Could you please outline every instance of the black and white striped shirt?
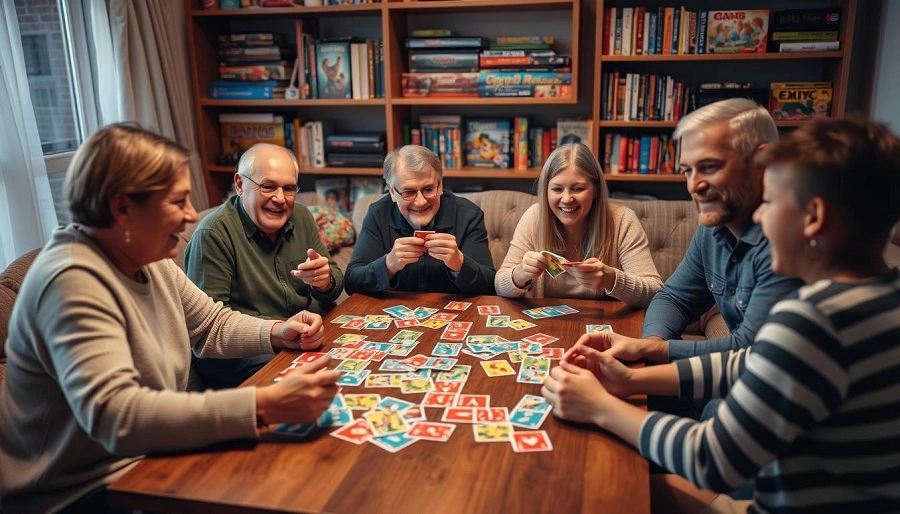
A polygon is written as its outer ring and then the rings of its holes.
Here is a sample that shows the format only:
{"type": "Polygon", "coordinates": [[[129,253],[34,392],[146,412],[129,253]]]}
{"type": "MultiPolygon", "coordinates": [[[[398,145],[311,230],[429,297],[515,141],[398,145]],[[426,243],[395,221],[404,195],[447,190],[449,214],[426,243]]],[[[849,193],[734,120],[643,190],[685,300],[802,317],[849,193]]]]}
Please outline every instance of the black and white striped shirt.
{"type": "Polygon", "coordinates": [[[900,512],[900,271],[894,269],[887,277],[849,284],[823,280],[800,289],[793,298],[776,303],[751,348],[677,361],[681,397],[704,398],[726,397],[713,419],[701,422],[653,412],[641,427],[640,450],[643,455],[705,489],[727,492],[751,478],[756,479],[753,512],[900,512]]]}

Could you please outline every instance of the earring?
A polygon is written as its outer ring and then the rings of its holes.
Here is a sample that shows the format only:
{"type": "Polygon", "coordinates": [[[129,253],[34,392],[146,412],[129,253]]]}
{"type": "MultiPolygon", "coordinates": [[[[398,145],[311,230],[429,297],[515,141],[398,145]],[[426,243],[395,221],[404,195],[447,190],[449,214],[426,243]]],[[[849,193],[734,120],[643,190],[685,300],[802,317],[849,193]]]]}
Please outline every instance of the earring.
{"type": "Polygon", "coordinates": [[[124,235],[124,242],[128,245],[131,241],[130,231],[127,229],[126,228],[124,235]]]}
{"type": "Polygon", "coordinates": [[[821,256],[821,250],[818,246],[817,239],[810,239],[804,249],[804,252],[807,258],[811,260],[818,260],[821,256]]]}

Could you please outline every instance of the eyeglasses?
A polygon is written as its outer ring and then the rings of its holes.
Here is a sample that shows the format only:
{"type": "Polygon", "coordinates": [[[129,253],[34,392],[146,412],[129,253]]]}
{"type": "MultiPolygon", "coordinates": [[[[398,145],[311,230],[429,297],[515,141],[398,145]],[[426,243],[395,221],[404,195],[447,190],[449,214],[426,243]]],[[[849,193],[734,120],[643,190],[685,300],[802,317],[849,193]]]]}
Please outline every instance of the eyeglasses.
{"type": "Polygon", "coordinates": [[[435,186],[428,186],[419,190],[399,190],[393,186],[390,187],[405,201],[411,201],[416,198],[420,192],[425,199],[431,199],[437,196],[439,188],[439,185],[435,186]]]}
{"type": "Polygon", "coordinates": [[[298,186],[294,184],[282,186],[279,186],[272,183],[265,183],[261,184],[249,177],[241,174],[240,176],[248,180],[257,186],[261,194],[267,197],[270,197],[275,195],[279,189],[281,189],[285,197],[294,197],[298,194],[299,188],[298,186]]]}

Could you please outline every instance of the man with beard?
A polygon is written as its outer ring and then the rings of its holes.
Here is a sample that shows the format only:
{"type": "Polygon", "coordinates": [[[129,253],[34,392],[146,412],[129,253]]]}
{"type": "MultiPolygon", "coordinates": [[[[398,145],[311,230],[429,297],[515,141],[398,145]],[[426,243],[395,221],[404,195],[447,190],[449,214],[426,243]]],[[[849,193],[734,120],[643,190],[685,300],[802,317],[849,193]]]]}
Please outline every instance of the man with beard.
{"type": "Polygon", "coordinates": [[[770,308],[785,295],[797,289],[802,283],[798,280],[777,275],[771,270],[769,242],[751,216],[762,201],[764,167],[752,162],[756,153],[778,137],[776,125],[766,109],[749,100],[735,98],[707,105],[682,118],[673,135],[681,144],[680,171],[686,175],[688,190],[698,207],[699,226],[681,263],[650,303],[646,313],[642,338],[629,338],[617,334],[607,352],[622,360],[646,359],[652,362],[662,363],[708,353],[736,350],[750,346],[770,308]],[[700,341],[678,339],[688,325],[697,320],[713,306],[717,305],[731,334],[727,337],[700,341]]]}
{"type": "Polygon", "coordinates": [[[495,270],[488,246],[483,211],[471,201],[442,191],[442,162],[434,152],[422,146],[408,145],[389,153],[384,160],[384,178],[390,193],[370,206],[358,235],[353,254],[346,272],[345,287],[349,295],[355,292],[369,293],[387,290],[441,292],[468,295],[494,295],[495,270]]]}

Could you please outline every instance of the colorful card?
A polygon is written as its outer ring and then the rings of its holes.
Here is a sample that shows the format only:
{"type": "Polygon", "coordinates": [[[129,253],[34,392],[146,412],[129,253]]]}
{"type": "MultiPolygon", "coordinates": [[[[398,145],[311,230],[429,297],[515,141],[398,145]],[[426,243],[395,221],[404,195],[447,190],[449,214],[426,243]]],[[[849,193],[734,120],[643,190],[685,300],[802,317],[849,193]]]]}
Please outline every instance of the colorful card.
{"type": "Polygon", "coordinates": [[[553,451],[553,446],[545,430],[538,431],[523,431],[511,433],[511,444],[515,452],[530,452],[553,451]]]}
{"type": "Polygon", "coordinates": [[[369,330],[385,330],[390,328],[391,322],[387,321],[378,320],[376,321],[369,321],[365,323],[364,329],[369,330]]]}
{"type": "Polygon", "coordinates": [[[366,323],[365,319],[361,318],[355,318],[351,320],[344,323],[340,326],[341,328],[359,330],[363,329],[365,327],[366,323]]]}
{"type": "Polygon", "coordinates": [[[455,406],[460,407],[483,408],[490,408],[490,396],[485,394],[459,394],[456,400],[455,406]]]}
{"type": "Polygon", "coordinates": [[[479,315],[500,315],[501,313],[499,305],[478,305],[477,310],[479,315]]]}
{"type": "Polygon", "coordinates": [[[515,407],[515,410],[532,410],[542,412],[549,412],[550,406],[546,399],[541,396],[535,395],[527,394],[526,393],[515,407]]]}
{"type": "Polygon", "coordinates": [[[381,398],[379,394],[345,394],[344,399],[347,408],[354,410],[369,410],[376,406],[380,402],[381,398]]]}
{"type": "Polygon", "coordinates": [[[434,314],[438,312],[439,309],[434,308],[422,307],[417,307],[414,311],[415,318],[420,320],[428,318],[434,314]]]}
{"type": "Polygon", "coordinates": [[[414,318],[409,319],[394,319],[394,323],[397,328],[406,328],[416,326],[418,325],[418,320],[414,318]]]}
{"type": "Polygon", "coordinates": [[[376,408],[362,415],[371,425],[376,436],[390,435],[408,431],[409,425],[403,418],[398,411],[394,411],[376,408]]]}
{"type": "Polygon", "coordinates": [[[367,337],[366,335],[358,334],[342,334],[337,338],[333,341],[334,343],[343,344],[361,341],[365,340],[367,337]]]}
{"type": "Polygon", "coordinates": [[[543,308],[535,308],[533,309],[523,310],[522,313],[534,319],[541,319],[546,318],[550,316],[544,312],[543,308]]]}
{"type": "Polygon", "coordinates": [[[361,385],[370,373],[370,370],[360,370],[362,371],[344,373],[337,381],[336,383],[340,385],[357,386],[361,385]]]}
{"type": "Polygon", "coordinates": [[[401,374],[371,374],[366,377],[364,386],[367,388],[388,387],[400,387],[400,377],[404,376],[401,374]]]}
{"type": "Polygon", "coordinates": [[[415,331],[405,329],[401,330],[390,339],[390,341],[395,343],[408,342],[414,342],[425,333],[421,332],[415,331]]]}
{"type": "Polygon", "coordinates": [[[382,362],[378,370],[380,371],[399,372],[403,372],[414,371],[415,367],[409,365],[402,362],[398,360],[389,359],[382,362]]]}
{"type": "Polygon", "coordinates": [[[440,393],[433,391],[426,393],[420,405],[427,407],[432,407],[443,408],[452,406],[455,402],[457,394],[453,393],[440,393]]]}
{"type": "Polygon", "coordinates": [[[586,327],[586,333],[597,333],[607,331],[613,331],[611,325],[603,324],[604,325],[596,324],[587,324],[586,327]]]}
{"type": "Polygon", "coordinates": [[[522,341],[533,342],[538,343],[542,345],[549,344],[560,339],[543,333],[537,333],[526,337],[522,338],[522,341]]]}
{"type": "Polygon", "coordinates": [[[566,271],[561,264],[567,262],[566,258],[546,250],[539,252],[547,258],[547,265],[546,272],[553,278],[555,278],[566,271]]]}
{"type": "Polygon", "coordinates": [[[505,315],[488,315],[486,322],[486,327],[497,328],[504,328],[508,327],[510,321],[510,317],[505,315]]]}
{"type": "Polygon", "coordinates": [[[432,352],[432,355],[439,356],[453,357],[457,356],[462,348],[462,343],[442,342],[438,342],[432,352]]]}
{"type": "Polygon", "coordinates": [[[359,445],[369,440],[374,435],[374,431],[370,424],[363,418],[358,418],[351,423],[331,432],[331,436],[359,445]]]}
{"type": "Polygon", "coordinates": [[[550,348],[543,348],[541,352],[540,356],[553,360],[558,360],[563,358],[564,352],[563,348],[555,347],[550,348]]]}
{"type": "Polygon", "coordinates": [[[291,424],[281,423],[272,431],[276,433],[297,437],[306,437],[316,426],[316,424],[291,424]]]}
{"type": "Polygon", "coordinates": [[[449,324],[449,321],[443,320],[431,319],[419,322],[419,326],[426,327],[426,328],[435,329],[442,328],[449,324]]]}
{"type": "Polygon", "coordinates": [[[394,345],[388,353],[393,356],[408,356],[418,344],[415,340],[410,342],[395,343],[394,345]]]}
{"type": "Polygon", "coordinates": [[[516,330],[523,330],[537,326],[535,324],[523,319],[516,319],[512,320],[508,323],[509,328],[512,328],[516,330]]]}
{"type": "Polygon", "coordinates": [[[467,407],[447,407],[442,416],[441,421],[456,423],[475,423],[475,409],[467,407]]]}
{"type": "Polygon", "coordinates": [[[507,423],[475,423],[473,427],[474,438],[476,442],[482,443],[489,442],[508,442],[513,432],[512,426],[507,423]]]}
{"type": "Polygon", "coordinates": [[[451,381],[464,382],[466,381],[471,370],[471,366],[467,365],[456,365],[451,370],[439,372],[435,378],[436,381],[451,381]]]}
{"type": "Polygon", "coordinates": [[[330,321],[330,323],[339,324],[343,324],[349,321],[361,318],[358,316],[347,314],[343,314],[336,317],[330,321]]]}
{"type": "Polygon", "coordinates": [[[492,361],[488,361],[480,362],[485,372],[489,377],[493,377],[511,375],[515,375],[516,373],[507,360],[496,360],[492,361]]]}
{"type": "Polygon", "coordinates": [[[377,406],[379,408],[390,411],[401,411],[405,410],[413,405],[413,403],[388,396],[381,399],[377,406]]]}
{"type": "Polygon", "coordinates": [[[541,411],[525,409],[514,409],[510,416],[510,423],[513,425],[532,430],[538,429],[549,415],[550,411],[549,410],[541,411]]]}
{"type": "Polygon", "coordinates": [[[426,419],[424,408],[422,405],[415,404],[401,412],[401,416],[408,422],[422,421],[426,419]]]}
{"type": "Polygon", "coordinates": [[[353,422],[352,410],[345,408],[330,408],[321,414],[316,424],[321,427],[345,426],[353,422]]]}
{"type": "Polygon", "coordinates": [[[460,311],[468,309],[471,305],[471,302],[455,301],[450,301],[443,309],[450,310],[460,310],[460,311]]]}
{"type": "Polygon", "coordinates": [[[475,409],[475,422],[496,423],[507,423],[509,419],[508,409],[505,407],[492,407],[488,408],[481,408],[475,409]]]}
{"type": "Polygon", "coordinates": [[[397,305],[381,309],[385,312],[397,318],[404,319],[411,319],[415,318],[414,311],[408,307],[401,305],[397,305]]]}
{"type": "Polygon", "coordinates": [[[451,381],[439,380],[434,382],[435,385],[434,390],[436,392],[457,394],[461,392],[462,388],[465,383],[457,381],[451,381]]]}
{"type": "Polygon", "coordinates": [[[373,444],[391,453],[395,453],[409,446],[417,441],[418,439],[410,437],[406,434],[402,433],[372,437],[369,441],[373,444]]]}
{"type": "Polygon", "coordinates": [[[545,358],[529,356],[524,359],[520,365],[520,369],[517,378],[517,382],[523,383],[542,384],[549,372],[550,368],[550,360],[545,358]]]}
{"type": "Polygon", "coordinates": [[[361,349],[369,350],[373,350],[377,352],[387,352],[394,348],[394,343],[382,342],[366,342],[361,349]]]}
{"type": "Polygon", "coordinates": [[[448,326],[441,335],[441,339],[452,341],[462,341],[466,339],[467,331],[463,330],[456,330],[452,329],[448,326]]]}
{"type": "Polygon", "coordinates": [[[407,432],[408,436],[426,440],[441,442],[447,442],[455,429],[456,424],[442,423],[425,421],[421,421],[414,424],[411,429],[407,432]]]}
{"type": "Polygon", "coordinates": [[[345,372],[357,372],[361,371],[365,369],[369,362],[368,360],[358,359],[348,359],[341,362],[335,369],[336,371],[345,372]]]}
{"type": "Polygon", "coordinates": [[[420,238],[424,240],[427,239],[428,234],[434,234],[435,232],[436,231],[428,230],[415,230],[414,233],[414,237],[420,238]]]}
{"type": "Polygon", "coordinates": [[[308,364],[313,362],[327,355],[327,352],[305,352],[292,360],[292,363],[299,364],[308,364]]]}
{"type": "Polygon", "coordinates": [[[431,316],[431,319],[436,320],[447,321],[451,321],[455,319],[458,315],[456,314],[439,312],[431,316]]]}
{"type": "Polygon", "coordinates": [[[411,376],[402,377],[400,383],[400,389],[402,394],[412,394],[423,393],[431,391],[434,389],[434,383],[433,379],[429,377],[411,376]]]}

